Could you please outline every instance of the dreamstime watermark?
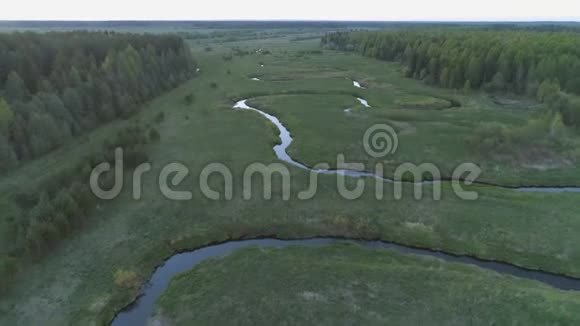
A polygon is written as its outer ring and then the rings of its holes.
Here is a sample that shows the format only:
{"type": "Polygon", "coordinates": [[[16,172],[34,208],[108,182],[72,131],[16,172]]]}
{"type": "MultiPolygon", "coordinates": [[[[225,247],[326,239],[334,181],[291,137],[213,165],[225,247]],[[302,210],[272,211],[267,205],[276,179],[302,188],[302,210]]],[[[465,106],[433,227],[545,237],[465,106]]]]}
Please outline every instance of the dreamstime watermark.
{"type": "MultiPolygon", "coordinates": [[[[442,196],[442,179],[440,169],[433,163],[424,163],[418,164],[407,162],[392,168],[392,180],[384,176],[385,165],[389,162],[380,160],[396,153],[399,146],[399,140],[395,128],[386,124],[375,124],[366,130],[363,136],[363,146],[365,153],[377,161],[371,170],[362,163],[347,163],[344,153],[337,155],[335,169],[330,169],[329,163],[320,163],[311,168],[307,168],[309,175],[307,187],[295,193],[298,200],[308,200],[314,198],[318,191],[319,175],[331,175],[336,177],[336,189],[341,197],[348,200],[353,200],[363,197],[369,181],[374,180],[374,195],[377,200],[385,199],[385,185],[393,185],[392,197],[396,200],[403,199],[405,192],[412,191],[415,199],[420,200],[424,198],[424,188],[429,189],[432,200],[440,200],[442,196]]],[[[257,192],[266,200],[271,200],[275,191],[284,200],[291,200],[293,191],[292,175],[287,165],[280,163],[267,164],[256,162],[245,167],[242,176],[241,197],[245,200],[251,200],[257,192]],[[256,186],[256,178],[261,180],[261,188],[256,186]]],[[[90,177],[90,188],[95,196],[104,200],[115,199],[123,190],[125,181],[124,172],[123,148],[115,148],[114,166],[107,162],[100,163],[92,171],[90,177]],[[106,173],[113,185],[104,190],[100,181],[106,173]]],[[[234,174],[229,167],[222,163],[215,162],[205,165],[198,175],[199,190],[208,200],[233,200],[235,195],[234,174]],[[210,185],[210,178],[220,176],[220,185],[210,185]]],[[[158,172],[157,185],[162,195],[167,199],[177,201],[192,200],[193,192],[180,187],[191,173],[189,168],[181,162],[173,162],[163,166],[158,172]]],[[[465,162],[455,168],[450,179],[445,181],[450,183],[455,196],[463,200],[478,200],[478,193],[466,188],[474,183],[483,171],[475,163],[465,162]]],[[[153,169],[151,163],[142,163],[132,170],[132,197],[136,200],[142,199],[143,177],[153,169]]]]}

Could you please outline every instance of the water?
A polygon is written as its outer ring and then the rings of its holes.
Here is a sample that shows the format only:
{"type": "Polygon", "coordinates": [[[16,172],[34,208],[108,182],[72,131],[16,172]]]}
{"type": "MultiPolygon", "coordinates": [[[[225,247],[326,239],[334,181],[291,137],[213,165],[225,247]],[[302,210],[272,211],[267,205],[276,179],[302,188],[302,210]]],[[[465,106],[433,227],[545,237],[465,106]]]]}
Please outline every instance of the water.
{"type": "MultiPolygon", "coordinates": [[[[369,177],[391,183],[394,182],[393,180],[370,172],[342,169],[328,170],[330,169],[313,169],[305,165],[294,160],[286,151],[293,141],[293,139],[288,129],[280,122],[278,118],[253,107],[247,105],[247,99],[236,103],[233,108],[249,110],[256,112],[263,116],[273,123],[278,129],[280,133],[281,144],[277,145],[273,148],[278,159],[308,171],[323,174],[338,174],[350,177],[369,177]]],[[[511,188],[499,186],[487,185],[491,187],[498,187],[506,189],[512,189],[517,191],[528,192],[558,193],[569,192],[576,192],[580,193],[580,187],[565,187],[561,188],[553,187],[531,187],[511,188]]],[[[432,184],[434,181],[424,181],[420,184],[432,184]]],[[[365,99],[358,99],[363,101],[365,99]]]]}
{"type": "Polygon", "coordinates": [[[357,96],[357,99],[361,104],[367,108],[371,108],[371,107],[365,99],[359,98],[357,96]]]}
{"type": "Polygon", "coordinates": [[[365,89],[365,87],[362,87],[359,82],[353,80],[353,85],[358,88],[365,89]]]}
{"type": "Polygon", "coordinates": [[[241,109],[250,110],[256,112],[263,116],[273,123],[279,130],[279,136],[281,140],[281,144],[274,146],[274,150],[278,159],[299,167],[308,170],[309,168],[302,164],[293,160],[287,153],[286,150],[291,144],[293,140],[287,128],[274,116],[266,113],[262,111],[247,105],[247,100],[243,100],[238,102],[233,107],[237,109],[241,109]]]}
{"type": "Polygon", "coordinates": [[[250,110],[256,112],[265,117],[277,127],[279,131],[279,135],[281,142],[279,145],[274,146],[274,151],[278,159],[303,169],[309,171],[322,174],[339,174],[351,177],[371,177],[380,179],[387,182],[392,182],[392,180],[381,177],[373,173],[361,171],[341,169],[334,170],[326,169],[313,169],[301,163],[294,160],[286,151],[293,141],[293,139],[288,129],[280,122],[278,118],[253,107],[247,106],[247,100],[243,100],[236,103],[233,108],[238,109],[250,110]]]}
{"type": "MultiPolygon", "coordinates": [[[[356,97],[358,98],[357,99],[363,106],[367,108],[371,108],[371,107],[365,99],[356,97]]],[[[362,87],[359,82],[353,80],[353,85],[358,88],[365,89],[365,87],[362,87]]]]}
{"type": "Polygon", "coordinates": [[[177,254],[168,259],[165,263],[156,269],[153,275],[144,288],[141,296],[131,305],[127,307],[116,316],[112,322],[112,326],[132,326],[145,325],[148,318],[152,315],[156,301],[167,288],[171,279],[175,276],[189,270],[196,265],[209,258],[223,256],[238,249],[251,246],[268,247],[281,247],[296,246],[319,247],[338,242],[349,242],[358,244],[370,249],[392,250],[400,253],[434,257],[446,261],[473,265],[502,274],[538,281],[559,289],[568,290],[580,290],[580,279],[571,278],[544,272],[528,270],[509,264],[479,260],[468,256],[458,256],[430,250],[413,248],[387,242],[376,241],[340,240],[329,238],[316,238],[305,240],[288,240],[266,239],[233,241],[206,247],[189,252],[177,254]]]}
{"type": "MultiPolygon", "coordinates": [[[[273,247],[284,247],[295,245],[318,247],[330,244],[338,240],[326,238],[316,238],[308,240],[284,240],[269,239],[234,241],[207,247],[189,252],[174,255],[155,271],[153,275],[144,288],[143,293],[136,302],[125,309],[116,316],[111,325],[124,326],[145,325],[154,308],[155,303],[159,297],[167,288],[172,277],[188,270],[205,259],[222,256],[237,249],[250,246],[273,247]]],[[[545,272],[529,270],[505,263],[484,261],[468,256],[459,256],[431,250],[414,248],[386,242],[349,240],[351,242],[355,242],[368,248],[393,250],[402,253],[429,256],[451,262],[470,264],[499,273],[538,281],[559,289],[568,290],[580,290],[580,279],[571,278],[545,272]]],[[[292,159],[286,152],[293,140],[287,128],[274,116],[247,105],[247,99],[235,103],[234,108],[254,111],[268,119],[279,129],[281,144],[275,146],[274,150],[278,159],[306,170],[324,174],[340,174],[353,177],[374,177],[391,183],[392,180],[367,172],[350,170],[338,170],[312,169],[292,159]]],[[[526,187],[515,190],[530,192],[580,192],[580,188],[548,188],[526,187]]]]}
{"type": "Polygon", "coordinates": [[[574,193],[580,193],[580,188],[578,187],[522,187],[517,189],[520,191],[525,192],[535,192],[554,193],[567,193],[565,192],[574,193]]]}

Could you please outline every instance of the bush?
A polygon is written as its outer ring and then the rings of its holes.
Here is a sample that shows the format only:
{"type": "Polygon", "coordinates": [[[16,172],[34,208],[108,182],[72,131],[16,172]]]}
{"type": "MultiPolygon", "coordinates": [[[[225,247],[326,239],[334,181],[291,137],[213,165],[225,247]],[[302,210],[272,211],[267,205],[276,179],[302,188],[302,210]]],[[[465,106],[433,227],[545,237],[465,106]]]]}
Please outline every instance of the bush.
{"type": "Polygon", "coordinates": [[[219,88],[218,87],[218,84],[215,82],[211,82],[210,84],[210,88],[215,89],[219,88]]]}
{"type": "Polygon", "coordinates": [[[488,92],[505,92],[507,88],[507,84],[503,75],[499,72],[497,72],[493,77],[491,81],[488,83],[484,85],[484,89],[488,92]]]}
{"type": "Polygon", "coordinates": [[[0,290],[6,287],[10,278],[17,272],[18,265],[18,261],[16,258],[8,256],[0,256],[0,290]]]}
{"type": "Polygon", "coordinates": [[[128,148],[124,152],[124,162],[125,168],[133,168],[139,165],[148,161],[148,155],[143,144],[139,144],[128,148]]]}
{"type": "Polygon", "coordinates": [[[515,128],[510,131],[511,137],[514,143],[524,144],[525,143],[537,143],[546,138],[546,136],[550,134],[551,115],[547,115],[542,117],[534,119],[529,120],[526,125],[515,128]]]}
{"type": "MultiPolygon", "coordinates": [[[[70,233],[72,227],[69,219],[66,215],[58,212],[54,219],[54,222],[56,227],[59,231],[62,237],[64,237],[70,233]]],[[[73,216],[70,218],[72,219],[75,217],[73,216]]]]}
{"type": "Polygon", "coordinates": [[[135,272],[126,270],[125,270],[120,269],[115,272],[114,277],[114,281],[117,286],[122,288],[129,289],[137,287],[139,284],[139,278],[137,274],[135,272]]]}
{"type": "Polygon", "coordinates": [[[153,142],[158,142],[161,138],[161,136],[158,130],[154,128],[152,128],[149,130],[149,134],[148,136],[150,141],[153,142]]]}
{"type": "Polygon", "coordinates": [[[36,255],[40,255],[46,252],[51,245],[57,241],[60,237],[60,232],[55,224],[48,221],[38,220],[32,220],[30,224],[27,229],[26,237],[28,250],[31,254],[36,255]]]}
{"type": "Polygon", "coordinates": [[[66,189],[62,189],[57,195],[53,201],[53,204],[55,211],[64,215],[68,218],[74,218],[80,214],[81,210],[69,191],[66,189]]]}
{"type": "MultiPolygon", "coordinates": [[[[80,209],[79,215],[77,218],[84,216],[94,208],[95,204],[96,197],[92,194],[87,184],[76,181],[70,187],[70,192],[73,196],[80,209]]],[[[90,173],[90,168],[88,168],[88,171],[83,168],[83,175],[88,177],[90,173]]]]}
{"type": "Polygon", "coordinates": [[[191,105],[192,104],[194,100],[194,96],[193,93],[191,93],[189,94],[184,97],[184,101],[187,105],[191,105]]]}
{"type": "MultiPolygon", "coordinates": [[[[6,225],[2,225],[0,236],[0,245],[10,245],[5,254],[19,257],[24,253],[32,257],[38,257],[48,253],[52,246],[73,232],[96,205],[97,199],[90,191],[88,181],[93,166],[105,162],[113,163],[115,149],[121,146],[124,150],[124,160],[126,169],[147,161],[146,146],[150,139],[157,140],[160,136],[156,129],[152,127],[145,129],[139,125],[132,125],[119,131],[114,139],[104,141],[101,150],[89,155],[77,165],[57,175],[51,177],[35,189],[40,196],[20,195],[15,204],[14,208],[7,204],[3,206],[6,225]]],[[[102,189],[110,189],[114,183],[114,172],[110,171],[99,178],[99,183],[102,189]]],[[[159,121],[163,119],[164,115],[162,111],[155,118],[159,121]]],[[[0,271],[0,279],[5,275],[0,271]]],[[[8,267],[0,266],[0,270],[8,267]]]]}
{"type": "Polygon", "coordinates": [[[525,125],[521,126],[513,127],[509,130],[505,125],[496,122],[484,124],[476,129],[474,134],[468,140],[470,145],[484,152],[495,152],[508,150],[511,145],[516,145],[519,147],[533,147],[544,146],[552,149],[559,146],[569,147],[570,131],[565,125],[561,114],[557,112],[553,113],[549,112],[544,115],[528,121],[525,125]]]}
{"type": "Polygon", "coordinates": [[[562,94],[558,97],[553,97],[548,104],[552,110],[556,111],[561,113],[563,120],[564,124],[568,126],[580,127],[580,100],[574,97],[562,94]]]}
{"type": "Polygon", "coordinates": [[[160,112],[156,115],[155,120],[155,122],[158,123],[160,123],[164,121],[165,120],[165,116],[164,112],[160,112]]]}
{"type": "Polygon", "coordinates": [[[549,101],[553,96],[557,96],[560,91],[560,84],[558,80],[544,80],[540,85],[537,91],[537,97],[538,101],[543,102],[549,101]]]}
{"type": "Polygon", "coordinates": [[[479,149],[484,152],[489,152],[497,150],[505,147],[511,145],[511,136],[506,126],[500,123],[496,122],[490,122],[482,125],[477,128],[472,136],[467,139],[470,145],[479,149]]]}

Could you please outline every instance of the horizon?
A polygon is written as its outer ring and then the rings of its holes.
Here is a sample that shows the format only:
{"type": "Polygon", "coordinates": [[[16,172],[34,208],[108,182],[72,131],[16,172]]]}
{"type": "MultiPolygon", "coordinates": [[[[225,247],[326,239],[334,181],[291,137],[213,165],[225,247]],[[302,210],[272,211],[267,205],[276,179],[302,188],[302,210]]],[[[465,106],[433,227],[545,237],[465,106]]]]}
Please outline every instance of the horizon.
{"type": "Polygon", "coordinates": [[[328,0],[311,1],[307,0],[296,0],[289,2],[274,2],[263,0],[248,0],[241,2],[226,0],[215,0],[202,4],[188,3],[181,0],[165,0],[161,6],[155,3],[144,3],[132,0],[123,1],[103,0],[96,2],[81,2],[69,0],[59,0],[38,3],[30,0],[22,0],[11,4],[0,13],[0,20],[5,21],[199,21],[307,21],[416,22],[504,22],[580,21],[580,15],[572,13],[578,12],[578,4],[573,0],[554,0],[549,3],[531,3],[523,0],[505,1],[501,0],[475,1],[443,0],[436,2],[424,0],[413,0],[394,4],[387,1],[375,0],[362,0],[355,3],[339,3],[328,0]]]}
{"type": "Polygon", "coordinates": [[[238,19],[152,19],[0,19],[0,22],[351,22],[374,23],[464,23],[580,23],[580,17],[569,17],[571,18],[553,19],[520,19],[508,20],[500,19],[496,20],[492,19],[468,20],[436,20],[432,19],[398,20],[374,20],[352,19],[262,19],[246,19],[242,18],[238,19]]]}

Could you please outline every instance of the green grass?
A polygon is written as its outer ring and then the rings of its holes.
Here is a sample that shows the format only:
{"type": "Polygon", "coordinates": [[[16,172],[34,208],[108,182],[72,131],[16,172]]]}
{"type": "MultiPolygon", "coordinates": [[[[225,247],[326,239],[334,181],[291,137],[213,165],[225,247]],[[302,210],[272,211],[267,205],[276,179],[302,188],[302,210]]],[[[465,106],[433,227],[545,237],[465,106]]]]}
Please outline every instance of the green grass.
{"type": "MultiPolygon", "coordinates": [[[[295,141],[288,150],[292,157],[311,166],[323,161],[335,166],[337,154],[344,154],[348,161],[364,163],[367,170],[372,170],[376,163],[386,163],[386,175],[391,176],[399,165],[406,162],[412,162],[419,164],[425,162],[433,163],[439,167],[444,178],[450,178],[455,168],[463,162],[473,162],[482,167],[483,172],[478,181],[508,186],[543,185],[568,185],[577,183],[574,175],[579,169],[563,154],[553,151],[548,152],[549,155],[531,158],[519,155],[517,149],[504,155],[503,160],[493,160],[495,154],[484,155],[468,141],[481,124],[499,122],[515,129],[530,117],[528,113],[498,112],[488,112],[493,109],[456,108],[439,111],[430,111],[423,109],[409,109],[381,108],[378,101],[369,101],[373,108],[368,110],[361,106],[353,95],[338,95],[334,93],[349,93],[344,87],[341,91],[337,90],[319,94],[301,94],[282,96],[268,96],[255,98],[250,103],[278,117],[291,132],[295,141]],[[364,150],[363,139],[366,130],[377,123],[389,124],[396,130],[399,143],[397,152],[379,160],[370,157],[364,150]],[[541,168],[547,162],[553,167],[541,168]],[[346,112],[347,107],[352,109],[346,112]]],[[[535,139],[530,145],[532,150],[537,140],[535,139]]]]}
{"type": "MultiPolygon", "coordinates": [[[[63,172],[85,153],[100,147],[101,142],[119,128],[136,120],[150,121],[163,110],[166,119],[157,127],[162,139],[148,148],[153,170],[144,176],[143,200],[135,201],[130,198],[131,178],[127,174],[125,191],[116,200],[100,203],[83,230],[64,242],[49,255],[18,273],[9,289],[0,299],[0,325],[90,325],[108,323],[115,312],[133,299],[138,291],[115,285],[115,272],[119,270],[134,271],[137,279],[146,280],[156,265],[179,250],[196,248],[212,242],[270,235],[287,238],[330,236],[375,238],[509,262],[523,266],[580,276],[580,220],[577,194],[529,194],[479,186],[480,200],[473,202],[460,201],[445,185],[442,201],[414,200],[408,186],[403,201],[392,200],[392,188],[386,185],[385,199],[378,201],[374,198],[374,181],[369,180],[363,197],[354,201],[343,200],[336,191],[336,177],[320,175],[318,195],[309,201],[296,200],[296,193],[306,188],[309,175],[302,170],[292,167],[292,201],[282,201],[277,180],[273,199],[268,201],[256,196],[250,200],[241,199],[243,169],[252,162],[277,162],[272,149],[276,136],[263,118],[256,113],[231,109],[234,100],[257,96],[266,110],[277,114],[296,138],[289,151],[299,159],[309,162],[333,160],[337,151],[344,151],[350,161],[360,158],[362,130],[373,123],[391,121],[401,130],[415,125],[417,132],[402,136],[399,155],[407,155],[411,159],[437,159],[443,164],[468,157],[461,137],[468,134],[480,121],[499,121],[523,126],[531,113],[520,110],[504,110],[497,107],[485,96],[478,94],[468,97],[428,87],[413,80],[401,78],[396,66],[358,56],[327,52],[322,55],[301,55],[300,51],[318,49],[316,40],[288,42],[288,37],[215,44],[208,54],[202,49],[208,44],[191,42],[202,69],[198,77],[148,104],[137,117],[105,126],[71,144],[0,179],[1,195],[34,191],[38,182],[54,173],[63,172]],[[199,191],[199,172],[209,162],[221,162],[231,167],[235,180],[234,200],[207,200],[199,191]],[[183,161],[190,169],[190,174],[180,187],[193,191],[193,200],[181,202],[168,201],[159,193],[157,175],[166,162],[183,161]],[[444,110],[398,110],[390,107],[398,97],[421,94],[438,98],[458,97],[464,105],[460,108],[444,110]],[[230,52],[229,46],[270,49],[274,55],[250,55],[224,63],[220,55],[230,52]],[[372,111],[357,107],[355,95],[364,96],[373,106],[372,111]],[[280,78],[276,81],[252,82],[247,77],[254,74],[280,78]],[[370,87],[366,90],[354,89],[350,79],[362,80],[370,87]],[[186,105],[182,98],[193,91],[195,96],[194,104],[186,105]],[[341,109],[349,106],[356,108],[353,117],[347,117],[341,109]],[[424,150],[430,147],[440,150],[439,155],[424,150]],[[216,90],[209,86],[217,82],[216,90]]],[[[536,172],[487,163],[492,167],[493,179],[508,183],[529,182],[557,184],[578,175],[577,168],[536,172]]],[[[4,214],[10,205],[9,199],[0,209],[4,214]]],[[[216,179],[211,181],[217,190],[223,185],[216,179]]]]}
{"type": "Polygon", "coordinates": [[[490,325],[571,325],[580,323],[580,294],[556,290],[532,281],[503,276],[466,265],[447,263],[438,260],[396,253],[386,250],[370,250],[354,245],[343,244],[319,248],[293,247],[281,249],[245,248],[221,259],[211,259],[174,278],[168,289],[158,301],[156,316],[152,319],[172,325],[221,325],[226,324],[249,325],[490,325]]]}
{"type": "MultiPolygon", "coordinates": [[[[580,139],[576,135],[566,140],[566,148],[546,151],[533,137],[527,140],[528,144],[520,144],[506,153],[484,151],[472,145],[468,140],[479,125],[492,122],[501,123],[512,129],[518,128],[540,115],[543,106],[527,99],[518,100],[521,104],[528,103],[525,108],[514,109],[495,103],[495,99],[480,93],[466,95],[456,91],[432,88],[414,80],[401,77],[398,65],[335,52],[325,52],[324,55],[313,56],[295,62],[285,57],[277,60],[288,63],[282,67],[277,62],[276,73],[286,77],[281,81],[277,80],[259,85],[265,88],[276,86],[290,88],[295,85],[294,97],[259,98],[252,102],[264,110],[279,117],[295,137],[296,141],[289,150],[297,160],[311,164],[335,161],[336,154],[343,153],[352,161],[365,163],[373,167],[375,163],[362,149],[362,137],[366,129],[375,123],[389,123],[400,132],[399,152],[387,159],[394,168],[403,162],[431,162],[439,166],[445,177],[450,177],[455,167],[464,162],[475,162],[485,171],[479,181],[509,186],[565,186],[578,185],[580,169],[576,163],[579,158],[576,149],[580,144],[580,139]],[[366,98],[373,110],[354,110],[354,114],[346,115],[341,112],[346,108],[362,108],[354,98],[337,100],[327,94],[341,94],[366,98]],[[307,79],[299,73],[290,78],[291,74],[282,70],[288,66],[311,70],[307,79]],[[362,81],[368,89],[353,88],[351,79],[362,81]],[[461,103],[460,107],[448,108],[450,100],[461,103]],[[322,79],[330,73],[336,74],[331,78],[322,79]],[[533,155],[539,151],[544,155],[533,155]]],[[[268,95],[264,92],[251,95],[268,95]]]]}

